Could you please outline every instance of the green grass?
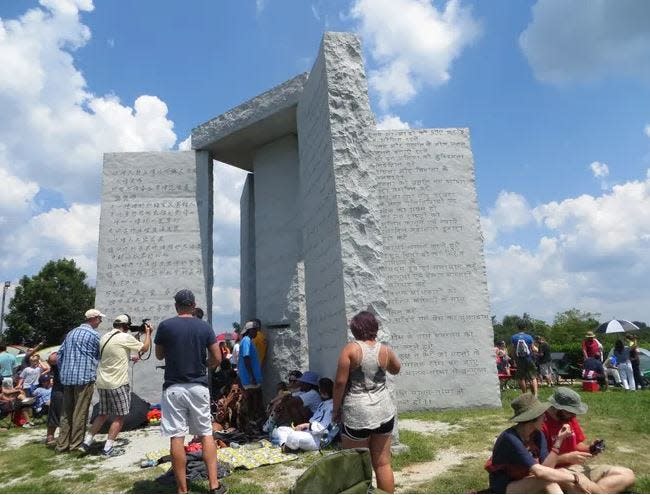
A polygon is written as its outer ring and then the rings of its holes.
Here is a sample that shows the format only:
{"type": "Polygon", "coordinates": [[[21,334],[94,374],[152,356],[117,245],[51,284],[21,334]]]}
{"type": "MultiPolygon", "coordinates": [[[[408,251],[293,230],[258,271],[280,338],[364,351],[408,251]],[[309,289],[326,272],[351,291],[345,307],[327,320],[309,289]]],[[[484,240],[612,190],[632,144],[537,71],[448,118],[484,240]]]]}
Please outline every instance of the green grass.
{"type": "MultiPolygon", "coordinates": [[[[407,466],[410,472],[422,467],[424,474],[439,455],[463,456],[462,461],[436,476],[424,476],[424,481],[407,483],[410,478],[404,477],[397,490],[415,493],[466,493],[487,488],[487,475],[483,467],[497,435],[511,424],[508,419],[511,415],[510,403],[519,393],[514,390],[505,390],[502,395],[502,407],[490,409],[447,410],[404,413],[399,418],[441,422],[456,426],[447,432],[419,433],[402,429],[400,433],[400,441],[409,447],[409,451],[393,457],[393,466],[398,478],[407,466]]],[[[102,469],[101,459],[93,457],[79,457],[75,454],[56,455],[37,440],[17,448],[9,448],[8,444],[14,436],[26,432],[18,427],[0,434],[0,486],[4,493],[175,493],[175,486],[158,484],[153,480],[165,471],[160,467],[141,470],[137,469],[130,473],[116,473],[102,469]]],[[[605,438],[607,447],[597,463],[619,464],[632,468],[639,476],[631,493],[650,493],[650,430],[647,419],[650,408],[650,391],[628,393],[615,389],[607,392],[595,393],[580,393],[590,409],[580,421],[588,438],[605,438]]],[[[287,493],[297,476],[320,457],[320,453],[304,453],[295,461],[249,470],[236,470],[224,480],[232,493],[287,493]]],[[[190,490],[195,493],[207,492],[207,482],[190,483],[190,490]]],[[[539,392],[542,400],[547,399],[552,390],[543,387],[539,392]]],[[[45,437],[45,430],[42,425],[39,430],[45,437]]]]}

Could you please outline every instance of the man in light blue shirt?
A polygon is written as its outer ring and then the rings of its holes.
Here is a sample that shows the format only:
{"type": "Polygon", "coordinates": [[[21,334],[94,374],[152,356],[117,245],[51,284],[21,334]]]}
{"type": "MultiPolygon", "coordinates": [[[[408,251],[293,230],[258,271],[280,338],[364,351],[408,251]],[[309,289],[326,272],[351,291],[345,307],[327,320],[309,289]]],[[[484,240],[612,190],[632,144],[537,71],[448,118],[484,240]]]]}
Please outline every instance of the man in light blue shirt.
{"type": "Polygon", "coordinates": [[[13,377],[13,371],[16,365],[16,359],[14,355],[8,352],[5,344],[0,343],[0,378],[13,377]]]}
{"type": "Polygon", "coordinates": [[[255,345],[253,341],[259,329],[259,324],[254,320],[250,320],[244,325],[243,334],[239,347],[238,372],[240,381],[244,390],[244,399],[241,410],[239,425],[240,429],[250,432],[257,432],[261,424],[264,420],[264,410],[262,396],[262,375],[261,366],[255,345]]]}

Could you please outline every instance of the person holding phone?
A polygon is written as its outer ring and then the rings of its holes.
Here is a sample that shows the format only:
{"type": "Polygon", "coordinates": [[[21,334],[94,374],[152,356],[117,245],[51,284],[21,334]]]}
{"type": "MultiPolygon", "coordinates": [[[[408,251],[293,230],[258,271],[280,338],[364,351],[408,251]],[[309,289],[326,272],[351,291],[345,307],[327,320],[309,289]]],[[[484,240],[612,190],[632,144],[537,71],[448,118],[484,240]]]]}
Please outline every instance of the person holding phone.
{"type": "Polygon", "coordinates": [[[558,452],[558,458],[555,467],[564,468],[576,473],[583,474],[597,486],[589,490],[593,493],[620,493],[626,490],[635,483],[635,476],[632,470],[628,468],[603,464],[599,465],[592,465],[589,461],[604,450],[605,442],[601,439],[588,442],[579,422],[576,416],[585,414],[589,407],[582,402],[579,394],[570,388],[564,387],[558,387],[548,401],[551,405],[545,415],[542,430],[549,445],[556,445],[558,452]],[[567,426],[571,429],[571,434],[559,442],[558,438],[560,430],[567,426]]]}

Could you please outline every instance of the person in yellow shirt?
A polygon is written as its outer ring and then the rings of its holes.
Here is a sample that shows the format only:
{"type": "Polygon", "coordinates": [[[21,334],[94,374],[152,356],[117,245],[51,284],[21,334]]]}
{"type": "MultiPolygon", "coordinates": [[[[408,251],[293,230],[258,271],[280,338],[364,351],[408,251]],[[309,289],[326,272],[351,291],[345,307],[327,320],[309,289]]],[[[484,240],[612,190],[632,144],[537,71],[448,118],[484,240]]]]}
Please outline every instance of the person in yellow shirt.
{"type": "Polygon", "coordinates": [[[256,318],[249,320],[257,323],[257,334],[253,340],[253,344],[255,345],[260,363],[263,367],[268,346],[266,337],[262,331],[261,320],[256,318]]]}
{"type": "Polygon", "coordinates": [[[99,345],[100,349],[100,360],[98,368],[96,385],[100,401],[99,415],[95,419],[80,448],[81,452],[88,453],[91,447],[93,438],[100,430],[109,415],[115,416],[108,432],[108,437],[102,454],[106,457],[112,457],[123,454],[123,450],[113,446],[124,422],[124,418],[130,411],[131,395],[128,374],[128,366],[131,359],[130,352],[134,351],[140,353],[132,360],[137,360],[141,355],[149,350],[151,343],[151,335],[153,328],[148,320],[144,324],[145,342],[141,342],[129,333],[131,322],[129,315],[124,314],[117,317],[113,323],[113,329],[101,337],[99,345]]]}

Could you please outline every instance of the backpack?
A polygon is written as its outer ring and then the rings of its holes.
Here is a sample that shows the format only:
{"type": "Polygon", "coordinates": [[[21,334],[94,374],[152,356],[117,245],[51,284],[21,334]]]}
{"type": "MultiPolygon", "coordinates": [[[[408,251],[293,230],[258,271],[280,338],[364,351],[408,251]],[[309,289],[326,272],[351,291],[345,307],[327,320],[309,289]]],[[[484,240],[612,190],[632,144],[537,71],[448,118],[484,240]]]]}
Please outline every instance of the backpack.
{"type": "Polygon", "coordinates": [[[516,350],[516,356],[519,357],[529,357],[531,353],[529,348],[527,344],[524,339],[520,339],[517,341],[516,350]]]}

